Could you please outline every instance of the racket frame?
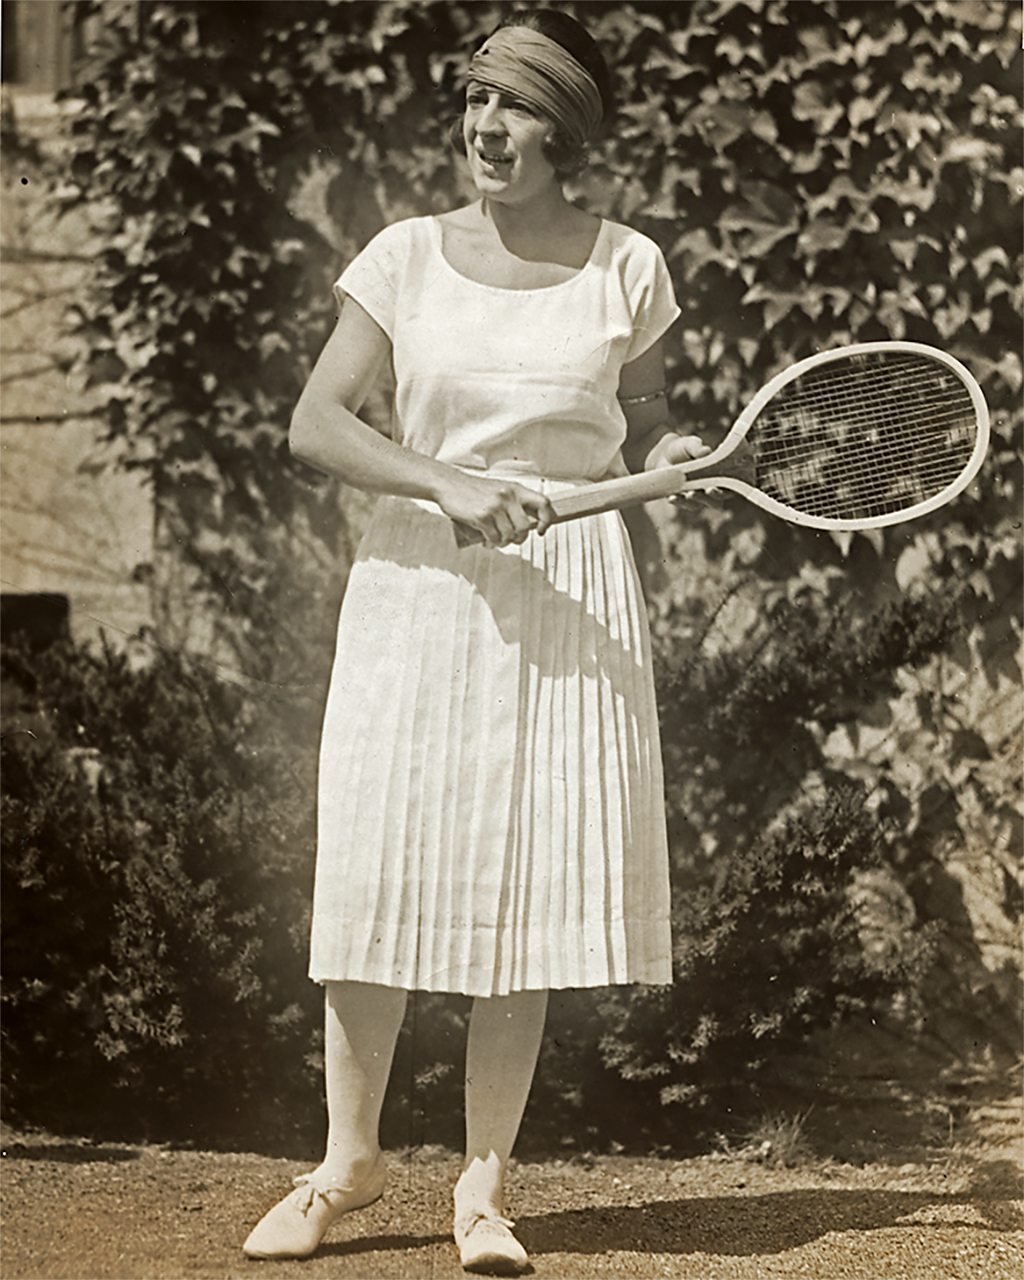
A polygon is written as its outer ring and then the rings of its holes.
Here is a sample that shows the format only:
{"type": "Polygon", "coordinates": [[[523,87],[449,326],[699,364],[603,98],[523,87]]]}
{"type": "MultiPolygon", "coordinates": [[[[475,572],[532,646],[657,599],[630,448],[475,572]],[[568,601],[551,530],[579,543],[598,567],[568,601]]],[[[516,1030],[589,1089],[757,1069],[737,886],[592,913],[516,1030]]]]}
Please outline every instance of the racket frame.
{"type": "Polygon", "coordinates": [[[593,484],[550,499],[558,522],[686,493],[724,489],[737,492],[764,510],[787,521],[815,529],[852,531],[881,527],[918,518],[942,506],[962,491],[976,474],[986,453],[989,435],[989,412],[980,386],[962,363],[948,353],[924,344],[901,341],[879,341],[846,345],[821,352],[792,364],[769,380],[745,407],[719,445],[702,458],[593,484]],[[767,402],[789,383],[810,370],[849,357],[882,352],[902,352],[920,354],[949,368],[968,391],[975,411],[977,433],[970,458],[956,479],[932,497],[904,509],[863,518],[847,519],[811,515],[787,506],[723,467],[743,439],[767,402]],[[720,468],[714,475],[697,475],[712,468],[720,468]]]}

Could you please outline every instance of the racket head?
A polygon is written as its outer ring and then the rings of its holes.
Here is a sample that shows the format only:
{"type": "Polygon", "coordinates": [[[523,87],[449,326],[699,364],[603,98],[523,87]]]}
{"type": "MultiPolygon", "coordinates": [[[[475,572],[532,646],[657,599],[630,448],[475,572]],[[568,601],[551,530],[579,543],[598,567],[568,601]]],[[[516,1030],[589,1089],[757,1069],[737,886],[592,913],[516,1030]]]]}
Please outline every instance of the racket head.
{"type": "MultiPolygon", "coordinates": [[[[721,480],[723,487],[736,488],[769,512],[795,523],[819,529],[852,530],[879,527],[917,518],[947,503],[967,486],[980,467],[988,445],[989,415],[982,391],[968,370],[950,354],[923,344],[891,341],[854,344],[814,355],[794,364],[769,381],[751,401],[713,456],[728,454],[744,439],[753,456],[753,482],[721,480]]],[[[688,476],[694,487],[709,487],[715,480],[688,476]]]]}

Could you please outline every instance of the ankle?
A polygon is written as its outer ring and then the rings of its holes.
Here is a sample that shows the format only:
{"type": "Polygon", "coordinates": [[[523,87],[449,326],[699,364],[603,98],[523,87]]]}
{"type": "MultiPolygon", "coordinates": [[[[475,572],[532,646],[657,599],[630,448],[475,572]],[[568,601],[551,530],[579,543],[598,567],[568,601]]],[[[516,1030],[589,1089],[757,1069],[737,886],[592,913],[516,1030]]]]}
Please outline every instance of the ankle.
{"type": "Polygon", "coordinates": [[[486,1168],[471,1167],[463,1170],[455,1185],[453,1196],[456,1218],[477,1212],[492,1213],[500,1217],[504,1215],[504,1182],[503,1171],[486,1168]]]}
{"type": "Polygon", "coordinates": [[[344,1187],[355,1187],[369,1178],[381,1160],[382,1152],[377,1148],[370,1150],[361,1150],[357,1152],[334,1153],[329,1151],[322,1162],[312,1173],[317,1179],[344,1187]]]}

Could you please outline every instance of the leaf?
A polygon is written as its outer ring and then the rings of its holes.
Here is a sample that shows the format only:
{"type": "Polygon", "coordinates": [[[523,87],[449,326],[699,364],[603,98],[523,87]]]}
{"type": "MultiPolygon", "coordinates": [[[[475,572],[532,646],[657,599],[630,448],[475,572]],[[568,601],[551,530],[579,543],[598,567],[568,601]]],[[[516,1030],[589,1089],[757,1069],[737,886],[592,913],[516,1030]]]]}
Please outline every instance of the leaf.
{"type": "Polygon", "coordinates": [[[752,114],[749,108],[739,103],[725,101],[711,104],[703,104],[693,112],[694,120],[700,133],[716,151],[721,151],[744,136],[748,131],[752,114]]]}
{"type": "Polygon", "coordinates": [[[883,696],[876,699],[869,704],[860,708],[859,717],[861,723],[879,729],[888,729],[893,722],[893,710],[889,699],[883,696]]]}
{"type": "Polygon", "coordinates": [[[984,738],[977,731],[967,728],[960,728],[953,733],[951,747],[953,761],[958,761],[963,759],[986,760],[991,759],[991,752],[984,738]]]}
{"type": "Polygon", "coordinates": [[[797,85],[794,95],[793,115],[795,119],[811,121],[820,134],[828,135],[846,112],[840,103],[830,101],[825,89],[819,81],[811,80],[797,85]]]}
{"type": "Polygon", "coordinates": [[[720,216],[719,225],[723,230],[736,233],[748,233],[737,238],[738,249],[748,256],[758,256],[768,252],[782,239],[794,232],[798,227],[797,206],[791,195],[781,187],[765,181],[748,181],[740,184],[741,202],[729,205],[720,216]]]}
{"type": "Polygon", "coordinates": [[[798,247],[803,254],[815,255],[840,249],[845,245],[849,235],[848,228],[824,219],[817,219],[801,231],[797,241],[798,247]]]}
{"type": "Polygon", "coordinates": [[[872,120],[876,119],[884,103],[889,99],[892,90],[887,86],[883,86],[873,97],[857,96],[850,103],[847,109],[847,115],[851,125],[856,129],[872,120]]]}
{"type": "Polygon", "coordinates": [[[933,313],[933,319],[939,333],[944,339],[949,340],[959,333],[971,317],[972,313],[972,303],[966,292],[960,291],[955,298],[949,300],[947,306],[936,308],[933,313]]]}
{"type": "MultiPolygon", "coordinates": [[[[715,52],[733,66],[739,66],[747,56],[749,46],[741,43],[739,39],[733,35],[727,35],[717,42],[715,52]]],[[[755,51],[756,46],[752,46],[755,51]]]]}
{"type": "Polygon", "coordinates": [[[1009,256],[1005,248],[1001,245],[989,245],[974,257],[973,262],[974,271],[979,280],[985,280],[997,265],[1009,270],[1010,266],[1009,256]]]}
{"type": "Polygon", "coordinates": [[[901,110],[884,113],[880,122],[883,130],[897,133],[907,148],[913,150],[919,147],[923,139],[929,136],[937,136],[941,129],[940,123],[933,114],[915,111],[901,110]]]}
{"type": "Polygon", "coordinates": [[[738,264],[734,254],[723,250],[716,244],[709,231],[702,227],[685,233],[676,240],[671,249],[670,256],[671,261],[681,260],[683,264],[683,275],[686,280],[692,280],[712,265],[720,265],[732,272],[738,264]]]}
{"type": "Polygon", "coordinates": [[[774,116],[765,110],[752,113],[749,124],[750,132],[759,139],[770,144],[774,144],[778,141],[779,135],[778,125],[774,116]]]}
{"type": "Polygon", "coordinates": [[[756,285],[743,296],[743,302],[761,301],[765,303],[762,314],[764,328],[771,330],[795,308],[803,305],[805,299],[803,292],[787,292],[771,290],[763,286],[756,285]]]}
{"type": "Polygon", "coordinates": [[[836,210],[840,202],[846,200],[860,205],[867,197],[849,174],[841,174],[832,178],[824,192],[807,200],[807,213],[813,218],[826,210],[836,210]]]}
{"type": "Polygon", "coordinates": [[[999,147],[983,139],[968,136],[949,139],[942,152],[941,161],[947,163],[973,162],[980,165],[990,162],[999,157],[999,147]]]}

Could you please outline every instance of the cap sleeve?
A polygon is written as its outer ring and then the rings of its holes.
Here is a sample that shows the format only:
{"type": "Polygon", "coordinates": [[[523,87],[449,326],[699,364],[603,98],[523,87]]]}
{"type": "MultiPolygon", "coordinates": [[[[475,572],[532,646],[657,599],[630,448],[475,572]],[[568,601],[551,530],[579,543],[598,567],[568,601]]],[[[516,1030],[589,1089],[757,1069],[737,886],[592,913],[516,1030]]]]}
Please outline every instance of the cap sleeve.
{"type": "Polygon", "coordinates": [[[660,248],[646,237],[637,235],[636,252],[630,255],[631,259],[626,274],[627,289],[633,324],[633,331],[625,356],[626,363],[638,358],[662,337],[681,312],[677,304],[670,274],[660,248]]]}
{"type": "Polygon", "coordinates": [[[399,222],[387,227],[376,235],[343,271],[333,286],[334,292],[340,306],[346,296],[357,302],[385,332],[389,337],[393,337],[398,294],[407,259],[408,231],[407,222],[399,222]]]}

